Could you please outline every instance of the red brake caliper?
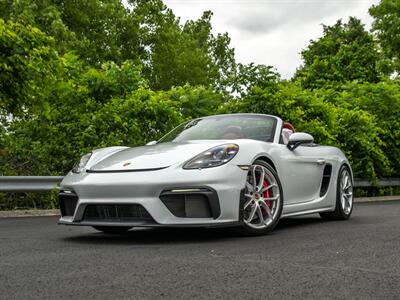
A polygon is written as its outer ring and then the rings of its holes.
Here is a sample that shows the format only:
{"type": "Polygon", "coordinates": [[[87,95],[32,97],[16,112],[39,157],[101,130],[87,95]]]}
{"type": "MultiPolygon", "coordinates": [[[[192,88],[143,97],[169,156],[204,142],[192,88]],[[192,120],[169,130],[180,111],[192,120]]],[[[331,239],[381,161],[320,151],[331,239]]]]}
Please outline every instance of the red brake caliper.
{"type": "MultiPolygon", "coordinates": [[[[270,192],[271,191],[267,190],[265,191],[264,192],[264,198],[269,198],[270,196],[270,192]]],[[[271,203],[270,200],[265,200],[265,204],[266,203],[268,207],[271,207],[271,203]]],[[[268,182],[265,180],[264,179],[263,186],[264,188],[268,187],[268,182]]]]}

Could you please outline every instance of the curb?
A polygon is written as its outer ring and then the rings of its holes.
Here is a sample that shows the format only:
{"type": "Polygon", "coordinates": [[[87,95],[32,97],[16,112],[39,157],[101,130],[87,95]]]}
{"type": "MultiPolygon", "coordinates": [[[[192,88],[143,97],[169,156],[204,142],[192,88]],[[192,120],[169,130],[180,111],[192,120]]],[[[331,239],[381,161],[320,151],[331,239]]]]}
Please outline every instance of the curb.
{"type": "Polygon", "coordinates": [[[378,196],[376,197],[362,197],[354,198],[354,202],[357,203],[362,203],[379,202],[394,201],[398,201],[400,200],[400,196],[378,196]]]}
{"type": "Polygon", "coordinates": [[[39,210],[41,209],[33,209],[31,210],[16,210],[4,211],[0,211],[0,218],[6,218],[25,217],[54,216],[59,216],[61,212],[57,209],[39,210]]]}

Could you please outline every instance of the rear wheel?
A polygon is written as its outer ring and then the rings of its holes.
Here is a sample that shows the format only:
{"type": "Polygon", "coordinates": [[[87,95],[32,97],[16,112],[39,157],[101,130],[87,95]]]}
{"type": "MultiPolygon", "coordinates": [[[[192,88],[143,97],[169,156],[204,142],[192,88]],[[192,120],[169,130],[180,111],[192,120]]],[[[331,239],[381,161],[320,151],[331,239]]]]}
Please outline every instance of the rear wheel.
{"type": "Polygon", "coordinates": [[[101,231],[105,233],[112,234],[118,234],[125,233],[133,227],[119,226],[93,226],[93,228],[99,231],[101,231]]]}
{"type": "Polygon", "coordinates": [[[323,219],[330,220],[348,220],[352,212],[353,206],[353,183],[352,178],[349,167],[343,165],[340,169],[338,178],[337,182],[336,205],[335,210],[331,212],[320,213],[320,215],[323,219]]]}
{"type": "Polygon", "coordinates": [[[243,203],[241,208],[243,212],[242,227],[240,227],[240,233],[248,235],[262,235],[267,233],[274,229],[278,222],[282,212],[283,202],[282,188],[278,176],[273,168],[268,164],[263,161],[256,160],[249,170],[247,176],[243,203]]]}

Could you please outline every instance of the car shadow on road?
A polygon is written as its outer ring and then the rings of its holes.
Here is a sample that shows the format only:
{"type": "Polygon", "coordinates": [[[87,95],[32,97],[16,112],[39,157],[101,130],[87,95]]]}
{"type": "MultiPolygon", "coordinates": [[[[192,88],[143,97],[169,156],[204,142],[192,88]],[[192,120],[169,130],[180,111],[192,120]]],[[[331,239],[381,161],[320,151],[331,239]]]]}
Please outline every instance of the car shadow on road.
{"type": "MultiPolygon", "coordinates": [[[[82,234],[64,237],[63,240],[70,242],[89,244],[148,244],[167,244],[172,243],[177,244],[214,242],[247,238],[267,238],[272,235],[274,236],[284,231],[307,226],[317,226],[321,223],[325,223],[318,217],[300,217],[292,218],[282,219],[272,233],[268,235],[252,237],[242,236],[232,228],[136,228],[125,233],[121,234],[107,234],[93,230],[82,234]]],[[[70,232],[74,231],[72,228],[70,232]]]]}
{"type": "Polygon", "coordinates": [[[99,232],[94,230],[84,234],[65,237],[64,240],[70,242],[94,244],[103,244],[107,243],[118,244],[167,244],[172,243],[176,244],[183,243],[205,243],[214,241],[232,239],[237,237],[231,229],[227,228],[136,228],[134,229],[122,234],[110,234],[99,232]]]}
{"type": "Polygon", "coordinates": [[[274,230],[274,231],[278,231],[289,230],[293,228],[298,228],[308,226],[316,226],[316,225],[325,223],[327,222],[323,220],[318,216],[303,216],[301,217],[294,217],[281,219],[278,224],[274,230]]]}

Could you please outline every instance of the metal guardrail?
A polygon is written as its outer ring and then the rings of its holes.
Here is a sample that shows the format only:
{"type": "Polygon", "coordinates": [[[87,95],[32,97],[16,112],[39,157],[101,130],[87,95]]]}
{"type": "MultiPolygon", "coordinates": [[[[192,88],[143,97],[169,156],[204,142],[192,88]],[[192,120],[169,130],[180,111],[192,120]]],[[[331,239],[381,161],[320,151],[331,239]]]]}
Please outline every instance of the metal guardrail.
{"type": "MultiPolygon", "coordinates": [[[[0,176],[0,192],[32,192],[49,191],[55,189],[62,180],[64,176],[0,176]]],[[[400,178],[387,178],[379,179],[376,183],[372,183],[367,179],[355,178],[354,183],[354,187],[376,187],[374,186],[383,187],[400,187],[400,178]]]]}
{"type": "Polygon", "coordinates": [[[400,185],[400,178],[386,178],[378,179],[376,183],[372,183],[367,179],[354,178],[354,186],[357,187],[399,187],[400,185]]]}
{"type": "Polygon", "coordinates": [[[0,176],[0,192],[31,192],[50,191],[56,188],[58,184],[63,180],[63,176],[0,176]]]}

